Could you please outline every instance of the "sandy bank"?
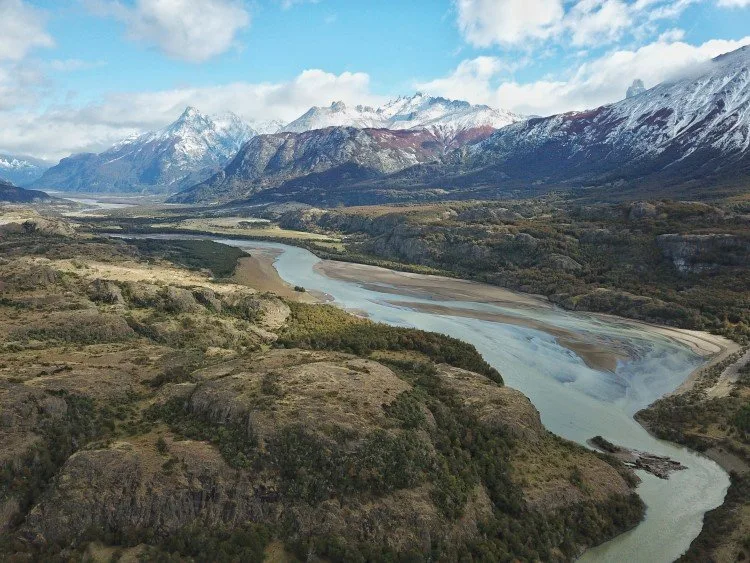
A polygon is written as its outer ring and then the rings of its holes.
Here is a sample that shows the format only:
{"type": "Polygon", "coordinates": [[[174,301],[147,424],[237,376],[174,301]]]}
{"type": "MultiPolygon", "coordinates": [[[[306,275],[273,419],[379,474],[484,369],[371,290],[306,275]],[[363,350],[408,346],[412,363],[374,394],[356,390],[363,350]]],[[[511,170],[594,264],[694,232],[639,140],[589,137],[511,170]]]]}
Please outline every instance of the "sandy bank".
{"type": "Polygon", "coordinates": [[[274,249],[254,249],[251,255],[239,260],[231,281],[237,284],[251,287],[261,292],[271,292],[287,299],[300,302],[311,303],[322,301],[322,296],[318,296],[310,292],[299,292],[281,278],[274,266],[274,259],[282,252],[274,249]]]}
{"type": "MultiPolygon", "coordinates": [[[[461,300],[498,305],[519,309],[550,309],[554,307],[545,297],[521,293],[483,283],[453,278],[396,271],[369,265],[323,260],[314,267],[318,272],[334,279],[357,283],[366,288],[388,293],[440,300],[461,300]]],[[[597,338],[552,326],[537,320],[494,312],[479,311],[433,304],[399,302],[394,304],[433,313],[468,317],[530,327],[550,334],[556,338],[559,344],[573,351],[591,368],[607,371],[614,371],[619,360],[628,359],[628,352],[611,341],[597,338]]],[[[604,314],[586,313],[591,316],[612,319],[622,324],[665,337],[690,347],[693,352],[707,359],[707,363],[697,368],[674,393],[680,393],[690,388],[703,370],[721,361],[740,349],[737,344],[723,337],[704,332],[663,326],[604,314]]]]}
{"type": "Polygon", "coordinates": [[[597,370],[614,372],[618,361],[628,359],[625,351],[618,348],[614,342],[608,341],[596,341],[581,334],[566,330],[532,319],[494,312],[472,310],[464,308],[414,302],[391,302],[395,306],[406,307],[419,311],[437,314],[471,318],[526,327],[541,331],[553,335],[560,345],[572,351],[577,355],[590,367],[597,370]]]}
{"type": "Polygon", "coordinates": [[[315,270],[322,274],[335,279],[357,283],[366,288],[374,288],[381,292],[441,299],[461,300],[519,307],[552,308],[548,300],[533,295],[520,293],[478,282],[448,277],[396,271],[375,266],[353,263],[324,260],[315,265],[315,270]]]}

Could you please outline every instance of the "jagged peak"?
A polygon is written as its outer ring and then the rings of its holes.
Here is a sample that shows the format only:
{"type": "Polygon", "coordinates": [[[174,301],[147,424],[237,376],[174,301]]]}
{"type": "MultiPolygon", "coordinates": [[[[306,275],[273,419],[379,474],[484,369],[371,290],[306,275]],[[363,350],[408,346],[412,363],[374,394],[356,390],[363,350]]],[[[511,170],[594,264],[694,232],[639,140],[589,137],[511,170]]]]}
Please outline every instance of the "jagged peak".
{"type": "Polygon", "coordinates": [[[182,121],[190,119],[194,119],[200,117],[207,117],[199,110],[196,107],[188,105],[177,120],[178,121],[182,121]]]}
{"type": "Polygon", "coordinates": [[[626,98],[631,98],[640,94],[646,91],[646,88],[643,81],[640,79],[634,79],[631,85],[626,92],[626,98]]]}

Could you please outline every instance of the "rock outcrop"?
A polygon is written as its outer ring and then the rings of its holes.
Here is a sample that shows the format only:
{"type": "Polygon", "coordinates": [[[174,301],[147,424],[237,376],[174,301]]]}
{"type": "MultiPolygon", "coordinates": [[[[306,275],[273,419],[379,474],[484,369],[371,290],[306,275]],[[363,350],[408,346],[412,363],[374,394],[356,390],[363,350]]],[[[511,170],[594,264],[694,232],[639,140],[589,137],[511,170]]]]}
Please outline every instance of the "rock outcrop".
{"type": "Polygon", "coordinates": [[[701,234],[697,235],[665,234],[657,236],[656,241],[658,246],[665,258],[671,260],[675,268],[682,274],[695,273],[699,274],[716,270],[721,266],[747,266],[750,262],[750,240],[745,240],[737,236],[728,234],[701,234]]]}

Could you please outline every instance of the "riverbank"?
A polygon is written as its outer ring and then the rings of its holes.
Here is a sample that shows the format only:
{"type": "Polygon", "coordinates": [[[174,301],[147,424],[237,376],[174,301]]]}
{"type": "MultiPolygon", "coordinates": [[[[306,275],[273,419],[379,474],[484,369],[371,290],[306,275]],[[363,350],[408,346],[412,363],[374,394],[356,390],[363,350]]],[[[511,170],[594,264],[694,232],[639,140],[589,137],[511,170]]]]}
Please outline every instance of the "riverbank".
{"type": "Polygon", "coordinates": [[[297,302],[314,303],[323,301],[322,296],[296,290],[282,279],[273,265],[275,258],[279,255],[278,251],[269,250],[254,252],[249,256],[239,260],[231,281],[240,285],[245,285],[256,289],[261,292],[270,292],[284,298],[297,302]]]}

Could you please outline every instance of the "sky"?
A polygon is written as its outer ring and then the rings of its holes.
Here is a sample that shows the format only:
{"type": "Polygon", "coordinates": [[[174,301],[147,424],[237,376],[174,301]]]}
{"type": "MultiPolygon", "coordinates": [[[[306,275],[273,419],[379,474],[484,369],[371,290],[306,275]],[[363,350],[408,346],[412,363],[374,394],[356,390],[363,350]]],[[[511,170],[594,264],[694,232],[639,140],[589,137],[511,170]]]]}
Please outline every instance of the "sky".
{"type": "Polygon", "coordinates": [[[328,105],[334,101],[375,106],[391,98],[419,91],[537,116],[585,109],[620,100],[633,79],[640,78],[649,87],[689,70],[695,64],[750,43],[750,0],[0,0],[0,151],[55,160],[76,152],[100,151],[129,134],[162,127],[177,118],[188,104],[208,113],[234,112],[250,122],[293,120],[313,105],[328,105]]]}

